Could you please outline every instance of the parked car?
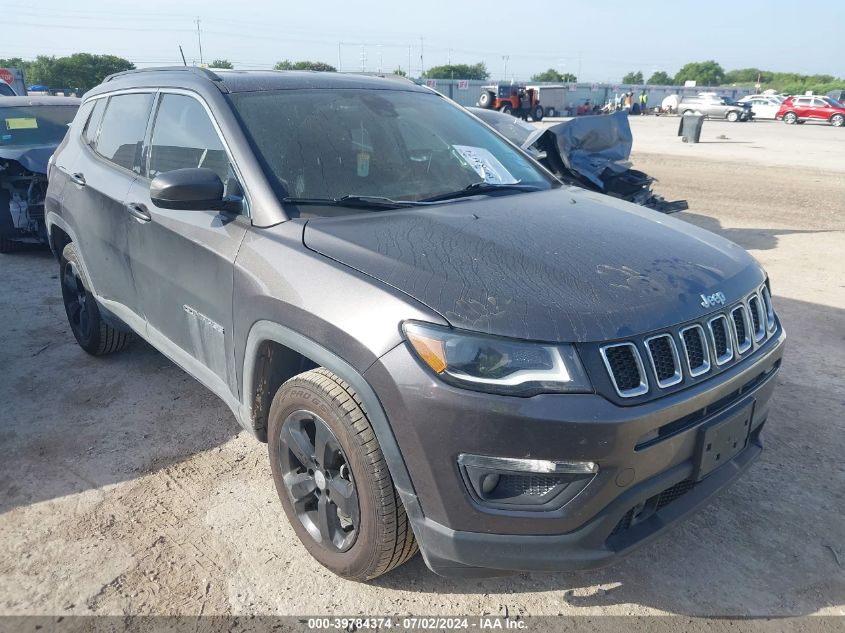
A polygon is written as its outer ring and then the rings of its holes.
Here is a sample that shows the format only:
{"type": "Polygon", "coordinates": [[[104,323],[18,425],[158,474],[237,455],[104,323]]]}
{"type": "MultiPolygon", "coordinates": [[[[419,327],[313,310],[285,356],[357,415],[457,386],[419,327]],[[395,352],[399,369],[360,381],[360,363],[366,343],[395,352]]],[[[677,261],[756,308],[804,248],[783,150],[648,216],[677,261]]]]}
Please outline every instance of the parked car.
{"type": "Polygon", "coordinates": [[[564,183],[603,193],[665,213],[673,213],[688,209],[686,200],[669,202],[652,191],[653,177],[630,167],[630,155],[633,139],[627,111],[598,116],[583,116],[545,128],[540,128],[500,112],[470,107],[469,110],[513,143],[521,147],[564,183]]]}
{"type": "Polygon", "coordinates": [[[28,242],[47,242],[47,235],[44,220],[44,206],[47,183],[48,160],[64,137],[80,103],[80,99],[51,97],[43,98],[19,97],[7,97],[0,100],[0,253],[8,253],[19,249],[22,244],[28,242]]]}
{"type": "Polygon", "coordinates": [[[244,428],[269,444],[269,464],[282,505],[303,546],[325,567],[348,579],[369,580],[407,561],[420,548],[428,566],[439,574],[475,576],[522,570],[590,568],[610,563],[700,507],[744,472],[762,450],[761,436],[785,345],[765,271],[743,248],[689,223],[601,194],[563,186],[535,161],[457,105],[428,88],[382,78],[329,73],[210,71],[183,67],[116,74],[89,92],[51,166],[47,221],[71,332],[83,350],[96,356],[122,349],[134,331],[221,397],[244,428]]]}
{"type": "Polygon", "coordinates": [[[740,99],[738,103],[748,104],[752,110],[755,118],[760,119],[775,119],[783,100],[774,97],[763,95],[749,95],[740,99]]]}
{"type": "Polygon", "coordinates": [[[800,124],[810,120],[828,121],[833,127],[842,127],[845,123],[845,105],[828,97],[816,96],[796,96],[787,98],[781,105],[776,117],[788,124],[800,124]]]}
{"type": "Polygon", "coordinates": [[[725,119],[732,122],[750,120],[753,114],[743,106],[726,100],[726,98],[707,94],[691,97],[681,97],[676,110],[680,114],[702,114],[709,118],[725,119]]]}

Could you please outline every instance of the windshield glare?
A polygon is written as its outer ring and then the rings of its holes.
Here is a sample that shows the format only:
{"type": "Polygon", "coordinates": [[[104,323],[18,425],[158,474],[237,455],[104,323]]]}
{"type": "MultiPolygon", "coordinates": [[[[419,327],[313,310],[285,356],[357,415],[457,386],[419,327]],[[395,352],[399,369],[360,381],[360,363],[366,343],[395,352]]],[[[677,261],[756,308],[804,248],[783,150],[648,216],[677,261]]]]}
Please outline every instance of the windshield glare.
{"type": "Polygon", "coordinates": [[[396,200],[417,201],[464,189],[475,183],[528,185],[547,190],[554,182],[526,157],[462,110],[434,94],[394,90],[318,89],[314,90],[287,90],[235,93],[231,98],[258,155],[281,196],[334,199],[346,196],[382,197],[396,200]]]}
{"type": "Polygon", "coordinates": [[[78,106],[40,106],[0,107],[0,146],[58,145],[62,140],[67,132],[68,126],[75,116],[78,106]]]}

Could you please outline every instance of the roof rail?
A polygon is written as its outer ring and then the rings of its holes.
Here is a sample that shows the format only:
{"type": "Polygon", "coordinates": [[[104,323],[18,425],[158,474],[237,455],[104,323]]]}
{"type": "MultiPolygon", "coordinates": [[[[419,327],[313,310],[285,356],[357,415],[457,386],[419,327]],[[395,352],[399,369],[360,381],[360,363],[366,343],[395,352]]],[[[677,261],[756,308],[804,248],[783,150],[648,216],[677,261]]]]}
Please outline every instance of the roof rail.
{"type": "Polygon", "coordinates": [[[202,76],[212,81],[219,82],[223,81],[222,77],[207,68],[192,66],[168,66],[164,67],[151,67],[138,69],[134,69],[120,72],[109,75],[103,80],[104,83],[123,76],[148,72],[170,72],[174,71],[183,72],[189,72],[196,75],[202,76]]]}

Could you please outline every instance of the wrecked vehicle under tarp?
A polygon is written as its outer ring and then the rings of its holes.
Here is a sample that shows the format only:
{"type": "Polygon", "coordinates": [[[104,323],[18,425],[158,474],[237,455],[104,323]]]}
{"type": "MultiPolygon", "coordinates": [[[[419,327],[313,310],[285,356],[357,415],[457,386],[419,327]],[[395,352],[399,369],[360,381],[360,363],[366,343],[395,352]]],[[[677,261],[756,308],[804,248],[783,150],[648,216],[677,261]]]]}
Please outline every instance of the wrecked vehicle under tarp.
{"type": "Polygon", "coordinates": [[[689,204],[685,200],[670,202],[652,191],[653,178],[641,171],[631,168],[630,157],[633,139],[627,113],[622,112],[606,115],[582,116],[545,128],[539,128],[507,114],[478,108],[467,108],[473,113],[504,136],[527,151],[564,183],[603,193],[665,213],[672,213],[687,209],[689,204]]]}
{"type": "Polygon", "coordinates": [[[0,102],[0,252],[16,251],[20,244],[28,242],[47,242],[47,237],[44,220],[44,210],[49,159],[66,134],[68,124],[73,120],[81,100],[72,98],[47,97],[38,99],[26,97],[5,97],[0,102]]]}

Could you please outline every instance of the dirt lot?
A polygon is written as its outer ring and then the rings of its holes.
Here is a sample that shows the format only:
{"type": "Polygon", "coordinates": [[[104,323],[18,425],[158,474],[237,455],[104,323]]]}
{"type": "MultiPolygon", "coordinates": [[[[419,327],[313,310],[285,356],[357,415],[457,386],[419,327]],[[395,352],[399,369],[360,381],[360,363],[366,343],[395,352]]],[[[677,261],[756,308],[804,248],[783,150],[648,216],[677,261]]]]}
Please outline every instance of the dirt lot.
{"type": "MultiPolygon", "coordinates": [[[[53,259],[38,249],[0,259],[0,614],[505,614],[648,614],[845,614],[845,247],[845,160],[842,153],[825,169],[771,167],[727,145],[672,148],[675,155],[637,153],[636,166],[660,178],[659,193],[689,199],[692,209],[679,217],[722,234],[751,250],[770,271],[777,306],[790,340],[765,438],[767,450],[747,475],[703,512],[612,568],[590,573],[526,574],[486,581],[445,580],[428,572],[420,558],[367,586],[339,580],[310,559],[287,524],[270,479],[266,447],[240,432],[226,406],[157,352],[140,342],[116,357],[91,359],[76,346],[66,324],[53,259]]],[[[635,122],[639,150],[668,143],[675,121],[635,122]]],[[[789,130],[794,136],[828,134],[830,152],[841,144],[845,131],[809,126],[789,130]]],[[[712,131],[752,133],[754,129],[707,122],[712,131]]],[[[780,153],[769,165],[789,163],[780,153]]],[[[802,153],[798,140],[789,153],[802,153]]]]}

